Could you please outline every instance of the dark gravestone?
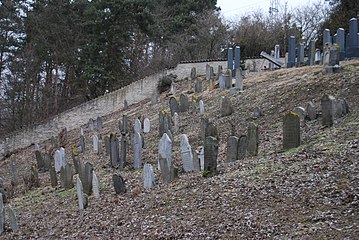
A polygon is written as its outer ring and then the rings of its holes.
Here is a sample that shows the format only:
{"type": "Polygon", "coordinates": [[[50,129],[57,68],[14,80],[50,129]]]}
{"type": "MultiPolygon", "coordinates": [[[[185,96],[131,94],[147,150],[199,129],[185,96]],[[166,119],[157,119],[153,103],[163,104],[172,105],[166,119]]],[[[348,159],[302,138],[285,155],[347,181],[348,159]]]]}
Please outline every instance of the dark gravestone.
{"type": "Polygon", "coordinates": [[[105,147],[106,155],[109,155],[110,153],[110,137],[109,136],[105,136],[104,139],[105,147]]]}
{"type": "Polygon", "coordinates": [[[345,99],[339,99],[335,101],[335,116],[337,117],[341,117],[345,115],[349,112],[349,108],[347,103],[345,99]]]}
{"type": "Polygon", "coordinates": [[[306,108],[306,110],[305,108],[307,114],[306,119],[311,120],[315,120],[317,118],[317,114],[316,109],[314,103],[310,101],[310,102],[307,103],[306,108]]]}
{"type": "Polygon", "coordinates": [[[79,173],[81,164],[79,156],[75,154],[72,154],[72,157],[74,166],[75,174],[78,174],[79,173]]]}
{"type": "Polygon", "coordinates": [[[202,81],[198,79],[195,81],[195,93],[199,93],[202,92],[202,81]]]}
{"type": "Polygon", "coordinates": [[[217,166],[218,146],[218,139],[212,136],[208,136],[205,141],[204,148],[204,170],[206,173],[206,175],[211,175],[216,173],[217,171],[217,166]]]}
{"type": "Polygon", "coordinates": [[[258,127],[256,124],[252,123],[250,123],[248,127],[247,135],[248,137],[248,144],[247,151],[250,156],[256,156],[258,155],[258,151],[259,139],[258,127]]]}
{"type": "Polygon", "coordinates": [[[120,165],[120,169],[122,169],[125,165],[127,161],[127,154],[128,142],[127,135],[123,134],[121,134],[121,150],[120,165]]]}
{"type": "Polygon", "coordinates": [[[130,132],[130,126],[129,121],[127,115],[123,115],[122,120],[122,129],[121,133],[125,133],[126,134],[130,132]]]}
{"type": "Polygon", "coordinates": [[[194,67],[192,67],[191,72],[191,77],[190,75],[191,79],[192,80],[193,80],[197,77],[196,68],[194,67]]]}
{"type": "Polygon", "coordinates": [[[165,183],[170,183],[171,181],[171,176],[170,172],[171,170],[171,166],[168,166],[168,162],[167,159],[160,154],[159,157],[159,162],[161,173],[162,178],[165,183]]]}
{"type": "Polygon", "coordinates": [[[18,230],[18,226],[17,219],[15,212],[11,206],[9,206],[8,211],[9,218],[11,230],[14,232],[16,232],[18,230]]]}
{"type": "Polygon", "coordinates": [[[103,121],[101,116],[98,116],[96,121],[97,129],[99,130],[103,128],[103,121]]]}
{"type": "Polygon", "coordinates": [[[177,99],[175,97],[171,97],[169,101],[170,110],[171,112],[171,116],[173,116],[176,111],[178,114],[179,110],[179,105],[177,99]]]}
{"type": "Polygon", "coordinates": [[[43,157],[44,165],[44,171],[49,171],[51,167],[51,158],[50,154],[46,153],[45,153],[43,157]]]}
{"type": "Polygon", "coordinates": [[[85,151],[85,137],[84,136],[80,136],[80,140],[81,152],[84,153],[85,151]]]}
{"type": "Polygon", "coordinates": [[[44,160],[40,151],[38,150],[35,151],[36,160],[38,168],[38,169],[40,172],[44,172],[45,171],[45,167],[44,160]]]}
{"type": "Polygon", "coordinates": [[[240,160],[245,158],[247,154],[248,142],[247,136],[245,135],[241,135],[243,136],[240,136],[238,143],[238,149],[237,158],[240,160]]]}
{"type": "Polygon", "coordinates": [[[170,131],[171,129],[171,117],[166,111],[162,110],[159,114],[159,136],[162,137],[164,133],[167,133],[169,129],[170,131]]]}
{"type": "Polygon", "coordinates": [[[74,187],[73,178],[73,170],[71,165],[69,164],[67,164],[63,167],[62,167],[60,172],[61,186],[66,189],[70,189],[74,187]]]}
{"type": "Polygon", "coordinates": [[[295,42],[295,38],[294,36],[290,36],[288,39],[288,57],[287,68],[289,68],[294,67],[296,63],[295,64],[296,55],[295,46],[296,46],[295,42]]]}
{"type": "Polygon", "coordinates": [[[335,106],[335,99],[333,96],[329,95],[324,95],[321,100],[322,116],[322,125],[325,126],[331,127],[332,126],[334,122],[335,106]]]}
{"type": "Polygon", "coordinates": [[[289,112],[284,116],[283,123],[283,149],[285,150],[298,147],[300,146],[300,116],[294,112],[289,112]]]}
{"type": "Polygon", "coordinates": [[[212,136],[216,138],[218,138],[218,131],[216,125],[212,122],[210,121],[206,118],[201,118],[201,137],[202,141],[206,141],[205,140],[208,136],[212,136]]]}
{"type": "Polygon", "coordinates": [[[54,189],[58,184],[58,182],[56,172],[54,167],[51,167],[50,170],[50,175],[51,185],[54,189]]]}
{"type": "Polygon", "coordinates": [[[189,108],[189,103],[188,98],[185,94],[181,94],[180,97],[180,112],[187,112],[189,108]]]}
{"type": "Polygon", "coordinates": [[[228,97],[224,96],[222,96],[220,102],[220,113],[222,117],[231,115],[233,112],[233,108],[230,101],[228,97]]]}
{"type": "Polygon", "coordinates": [[[122,176],[115,174],[114,174],[112,178],[114,187],[116,194],[121,194],[126,193],[126,189],[124,180],[123,180],[122,176]]]}
{"type": "Polygon", "coordinates": [[[237,160],[238,150],[238,137],[234,136],[230,136],[228,139],[227,148],[227,162],[232,162],[237,160]]]}
{"type": "Polygon", "coordinates": [[[117,138],[115,134],[111,133],[110,136],[110,158],[111,166],[116,168],[120,166],[119,148],[119,143],[117,138]]]}
{"type": "Polygon", "coordinates": [[[126,99],[124,101],[124,105],[123,110],[127,110],[128,108],[128,103],[126,99]]]}
{"type": "Polygon", "coordinates": [[[80,169],[79,174],[83,187],[83,192],[89,195],[91,194],[92,190],[93,167],[91,163],[87,162],[86,161],[85,165],[81,165],[80,169]]]}

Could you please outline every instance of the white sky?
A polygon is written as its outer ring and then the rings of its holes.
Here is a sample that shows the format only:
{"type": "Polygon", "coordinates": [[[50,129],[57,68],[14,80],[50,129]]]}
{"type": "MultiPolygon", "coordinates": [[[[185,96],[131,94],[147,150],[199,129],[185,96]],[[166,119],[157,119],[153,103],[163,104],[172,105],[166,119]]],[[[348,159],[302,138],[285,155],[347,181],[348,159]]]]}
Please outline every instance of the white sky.
{"type": "MultiPolygon", "coordinates": [[[[264,11],[268,14],[271,0],[217,0],[217,6],[221,7],[221,12],[227,20],[234,20],[235,16],[240,16],[246,13],[246,12],[250,12],[261,9],[264,13],[264,11]]],[[[306,5],[314,3],[324,2],[326,0],[278,0],[280,6],[284,6],[287,2],[288,9],[300,6],[301,5],[306,5]]]]}

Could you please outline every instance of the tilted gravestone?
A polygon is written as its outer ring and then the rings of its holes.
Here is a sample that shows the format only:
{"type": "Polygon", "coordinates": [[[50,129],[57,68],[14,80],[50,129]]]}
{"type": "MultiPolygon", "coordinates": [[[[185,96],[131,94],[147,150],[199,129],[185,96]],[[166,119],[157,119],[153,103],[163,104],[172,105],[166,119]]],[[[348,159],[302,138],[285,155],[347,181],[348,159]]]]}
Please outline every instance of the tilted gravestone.
{"type": "Polygon", "coordinates": [[[134,168],[136,169],[140,169],[142,164],[142,138],[140,134],[141,133],[135,132],[134,134],[134,138],[133,142],[134,146],[133,148],[134,164],[134,168]]]}
{"type": "Polygon", "coordinates": [[[191,80],[193,80],[197,77],[196,68],[194,67],[192,67],[191,72],[191,76],[190,74],[191,80]]]}
{"type": "Polygon", "coordinates": [[[71,165],[69,164],[68,164],[63,167],[62,167],[60,172],[61,186],[66,189],[70,189],[74,187],[73,180],[73,170],[71,165]]]}
{"type": "Polygon", "coordinates": [[[119,143],[117,138],[115,134],[113,133],[111,133],[110,136],[110,156],[111,166],[116,168],[120,166],[119,146],[119,143]]]}
{"type": "Polygon", "coordinates": [[[77,181],[76,185],[77,195],[79,207],[80,211],[81,210],[85,209],[84,198],[82,182],[81,183],[80,177],[77,177],[77,181]]]}
{"type": "Polygon", "coordinates": [[[178,133],[179,131],[179,116],[177,112],[175,112],[173,117],[174,121],[174,133],[178,133]]]}
{"type": "Polygon", "coordinates": [[[79,174],[83,187],[83,192],[89,195],[92,193],[92,186],[93,170],[93,166],[91,163],[87,162],[86,161],[85,165],[81,165],[80,169],[79,174]]]}
{"type": "Polygon", "coordinates": [[[55,168],[53,167],[51,167],[50,170],[50,175],[51,185],[54,189],[58,184],[58,182],[55,168]]]}
{"type": "Polygon", "coordinates": [[[233,112],[233,108],[231,103],[228,97],[224,96],[222,96],[220,100],[220,113],[222,117],[231,115],[233,112]]]}
{"type": "Polygon", "coordinates": [[[187,112],[189,108],[189,102],[188,98],[185,94],[181,94],[180,97],[180,112],[187,112]]]}
{"type": "Polygon", "coordinates": [[[8,213],[9,217],[10,225],[12,231],[15,232],[18,230],[18,226],[16,214],[13,208],[9,205],[8,209],[8,213]]]}
{"type": "Polygon", "coordinates": [[[183,166],[184,171],[186,172],[190,172],[194,170],[194,168],[193,163],[194,165],[193,158],[192,149],[189,143],[188,138],[186,134],[182,134],[181,137],[181,147],[180,145],[181,150],[181,154],[183,166]]]}
{"type": "Polygon", "coordinates": [[[200,114],[204,114],[205,110],[204,105],[204,103],[201,99],[199,102],[200,114]]]}
{"type": "Polygon", "coordinates": [[[259,136],[258,127],[256,124],[252,123],[250,123],[248,127],[247,135],[248,139],[248,144],[247,151],[250,156],[257,156],[258,154],[259,136]]]}
{"type": "Polygon", "coordinates": [[[248,143],[247,136],[245,135],[241,135],[239,138],[238,143],[237,158],[240,160],[244,159],[246,157],[247,153],[248,143]]]}
{"type": "Polygon", "coordinates": [[[171,116],[173,116],[176,111],[178,114],[179,110],[179,105],[177,99],[175,97],[171,97],[169,101],[170,111],[171,112],[171,116]]]}
{"type": "Polygon", "coordinates": [[[215,174],[217,171],[217,166],[218,146],[218,139],[212,136],[207,136],[209,137],[206,137],[204,148],[204,170],[208,176],[215,174]]]}
{"type": "Polygon", "coordinates": [[[300,116],[294,112],[290,112],[286,114],[285,115],[283,119],[283,149],[286,150],[293,148],[299,147],[300,145],[300,116]]]}
{"type": "Polygon", "coordinates": [[[317,117],[317,112],[315,106],[313,102],[309,101],[306,106],[305,110],[307,114],[306,118],[309,120],[315,120],[317,117]]]}
{"type": "Polygon", "coordinates": [[[102,129],[103,127],[103,121],[101,116],[98,116],[96,122],[96,126],[98,130],[102,129]]]}
{"type": "Polygon", "coordinates": [[[44,160],[40,151],[38,150],[35,151],[36,160],[38,168],[38,169],[40,172],[44,172],[45,171],[45,167],[44,160]]]}
{"type": "Polygon", "coordinates": [[[155,183],[155,177],[152,165],[147,163],[145,165],[144,163],[143,171],[144,187],[145,189],[149,189],[153,187],[155,183]]]}
{"type": "Polygon", "coordinates": [[[147,118],[145,118],[144,121],[144,128],[143,129],[144,133],[149,133],[150,131],[150,120],[147,118]]]}
{"type": "Polygon", "coordinates": [[[234,136],[230,136],[228,139],[227,148],[227,162],[232,162],[237,160],[238,150],[238,141],[239,141],[238,137],[234,136]]]}
{"type": "MultiPolygon", "coordinates": [[[[158,159],[162,158],[166,159],[167,163],[167,166],[170,168],[172,165],[172,142],[167,133],[164,133],[161,139],[160,138],[159,146],[158,159]]],[[[159,170],[160,168],[160,164],[158,164],[159,166],[159,170]]]]}
{"type": "Polygon", "coordinates": [[[336,101],[334,97],[330,95],[325,94],[322,98],[321,100],[322,116],[322,125],[325,126],[331,127],[332,126],[334,122],[335,108],[335,101],[336,101]]]}
{"type": "Polygon", "coordinates": [[[134,127],[135,133],[140,133],[141,135],[142,129],[142,125],[140,120],[139,119],[135,119],[135,123],[134,127]]]}
{"type": "Polygon", "coordinates": [[[118,175],[119,174],[114,174],[112,178],[115,191],[115,193],[119,195],[120,194],[126,193],[126,189],[124,180],[123,180],[122,176],[118,175]]]}
{"type": "Polygon", "coordinates": [[[4,206],[3,195],[4,194],[0,193],[0,237],[4,231],[5,220],[4,211],[4,206]]]}
{"type": "Polygon", "coordinates": [[[97,176],[93,170],[92,179],[92,191],[95,198],[98,199],[100,198],[100,190],[99,181],[97,177],[97,176]]]}
{"type": "Polygon", "coordinates": [[[202,81],[199,79],[198,78],[195,82],[195,88],[194,86],[195,93],[201,93],[202,91],[202,81]]]}
{"type": "Polygon", "coordinates": [[[88,122],[88,131],[90,132],[94,131],[94,121],[91,117],[88,122]]]}

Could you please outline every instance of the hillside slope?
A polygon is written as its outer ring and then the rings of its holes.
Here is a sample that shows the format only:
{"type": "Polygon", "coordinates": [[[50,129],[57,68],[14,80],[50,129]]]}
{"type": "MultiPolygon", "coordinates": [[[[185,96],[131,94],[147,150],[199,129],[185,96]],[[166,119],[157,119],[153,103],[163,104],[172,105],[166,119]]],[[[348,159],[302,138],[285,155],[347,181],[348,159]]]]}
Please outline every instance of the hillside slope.
{"type": "MultiPolygon", "coordinates": [[[[99,156],[91,153],[91,144],[87,144],[87,150],[84,155],[80,154],[81,160],[93,163],[101,184],[101,200],[97,201],[90,195],[88,208],[80,213],[75,190],[51,189],[49,173],[40,173],[41,187],[27,192],[17,185],[11,204],[16,209],[20,230],[13,234],[7,226],[3,239],[56,239],[60,238],[81,239],[288,239],[356,239],[359,233],[359,60],[343,63],[343,72],[331,75],[323,75],[321,66],[306,67],[251,74],[245,80],[245,89],[243,93],[233,94],[217,89],[210,91],[206,90],[196,97],[205,103],[205,116],[212,120],[218,128],[220,142],[218,160],[219,174],[206,179],[199,172],[179,174],[179,179],[167,185],[162,182],[160,173],[156,170],[157,184],[152,190],[143,190],[142,171],[134,171],[130,165],[122,172],[109,167],[109,157],[103,154],[99,156]],[[316,120],[301,122],[302,143],[300,147],[282,152],[282,120],[283,114],[297,106],[305,106],[306,102],[313,101],[319,111],[323,92],[346,98],[350,108],[350,114],[336,119],[333,127],[322,127],[320,118],[316,120]],[[226,162],[227,138],[233,134],[237,136],[245,134],[250,121],[259,125],[259,155],[231,163],[226,162]],[[118,196],[114,193],[111,176],[115,172],[120,173],[126,181],[127,193],[118,196]],[[219,98],[225,95],[230,98],[235,112],[228,117],[220,117],[219,98]],[[256,106],[261,108],[264,115],[254,120],[253,113],[256,106]]],[[[104,117],[104,128],[99,132],[103,135],[118,131],[118,121],[125,113],[132,121],[142,114],[151,120],[151,132],[145,135],[145,145],[143,151],[143,161],[157,165],[158,142],[158,113],[162,108],[168,109],[169,93],[165,92],[160,97],[159,103],[152,107],[150,98],[128,108],[104,117]]],[[[180,133],[174,135],[173,156],[176,166],[181,167],[181,159],[179,149],[181,132],[187,134],[193,150],[202,143],[199,138],[202,116],[197,112],[180,113],[180,133]]],[[[33,148],[27,148],[15,155],[20,176],[29,172],[31,163],[36,162],[33,148]]],[[[10,159],[6,159],[0,166],[0,174],[8,185],[11,178],[9,172],[10,159]]],[[[79,142],[80,130],[68,132],[67,151],[79,142]]],[[[188,80],[177,82],[177,95],[188,90],[188,80]]],[[[131,148],[127,160],[133,164],[133,156],[131,148]]],[[[91,133],[85,132],[87,142],[90,142],[91,133]]],[[[208,89],[208,85],[204,80],[204,89],[208,89]]]]}

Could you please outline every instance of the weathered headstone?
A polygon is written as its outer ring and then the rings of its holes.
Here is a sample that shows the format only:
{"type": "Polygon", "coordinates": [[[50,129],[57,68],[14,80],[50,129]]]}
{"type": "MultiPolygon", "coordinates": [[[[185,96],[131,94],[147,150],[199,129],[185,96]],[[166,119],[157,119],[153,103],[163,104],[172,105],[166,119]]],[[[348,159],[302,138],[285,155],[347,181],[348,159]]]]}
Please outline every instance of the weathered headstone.
{"type": "Polygon", "coordinates": [[[235,87],[239,89],[239,91],[243,91],[243,78],[241,69],[240,68],[236,70],[235,81],[235,87]]]}
{"type": "Polygon", "coordinates": [[[315,63],[315,53],[316,49],[315,44],[315,40],[311,40],[310,42],[308,56],[308,64],[310,65],[314,65],[315,63]]]}
{"type": "Polygon", "coordinates": [[[200,112],[200,114],[204,114],[205,110],[204,107],[204,103],[201,99],[199,102],[200,112]]]}
{"type": "Polygon", "coordinates": [[[248,127],[248,133],[247,131],[248,140],[248,144],[247,151],[250,156],[257,156],[258,152],[259,138],[258,126],[256,124],[252,123],[250,123],[248,127]]]}
{"type": "MultiPolygon", "coordinates": [[[[170,168],[172,165],[172,142],[170,138],[167,133],[164,133],[161,139],[160,138],[159,146],[158,159],[162,158],[166,159],[167,163],[167,166],[170,168]]],[[[159,163],[158,165],[160,165],[159,163]]]]}
{"type": "Polygon", "coordinates": [[[126,99],[124,101],[124,105],[123,110],[127,110],[128,108],[128,103],[126,99]]]}
{"type": "Polygon", "coordinates": [[[177,94],[176,93],[176,87],[175,82],[172,81],[170,88],[170,93],[173,95],[177,94]]]}
{"type": "Polygon", "coordinates": [[[98,130],[102,129],[103,127],[103,121],[101,116],[98,116],[96,122],[96,126],[98,130]]]}
{"type": "Polygon", "coordinates": [[[229,47],[231,48],[228,48],[228,51],[227,55],[228,53],[227,64],[227,69],[228,69],[232,70],[233,68],[233,48],[229,47]]]}
{"type": "Polygon", "coordinates": [[[150,131],[150,120],[147,118],[145,118],[144,121],[144,125],[143,129],[144,133],[149,133],[150,131]]]}
{"type": "Polygon", "coordinates": [[[307,103],[306,107],[307,119],[310,120],[315,120],[317,118],[317,114],[316,109],[314,103],[310,101],[310,102],[307,103]]]}
{"type": "Polygon", "coordinates": [[[223,75],[224,87],[224,89],[228,89],[232,87],[232,78],[231,74],[232,74],[231,70],[227,70],[227,73],[223,75]]]}
{"type": "Polygon", "coordinates": [[[197,77],[196,68],[194,67],[192,67],[191,72],[191,76],[190,74],[191,80],[193,80],[197,77]]]}
{"type": "Polygon", "coordinates": [[[345,115],[349,112],[349,108],[347,103],[345,99],[337,99],[335,102],[335,117],[341,117],[345,115]]]}
{"type": "Polygon", "coordinates": [[[92,191],[95,198],[98,199],[100,198],[100,190],[99,181],[97,177],[97,176],[93,170],[92,177],[92,191]]]}
{"type": "Polygon", "coordinates": [[[54,189],[58,184],[58,182],[55,168],[53,167],[51,167],[50,170],[50,175],[51,185],[54,189]]]}
{"type": "Polygon", "coordinates": [[[16,165],[16,161],[14,158],[12,159],[11,160],[10,168],[12,177],[12,182],[14,185],[18,185],[20,181],[20,180],[17,170],[16,165]]]}
{"type": "MultiPolygon", "coordinates": [[[[120,164],[120,168],[121,170],[126,163],[127,161],[127,151],[129,146],[128,145],[128,139],[127,135],[123,134],[121,134],[121,153],[120,164]]],[[[142,143],[142,148],[144,144],[145,143],[142,143]]]]}
{"type": "Polygon", "coordinates": [[[134,127],[135,133],[140,133],[141,135],[142,129],[142,125],[140,120],[139,119],[135,119],[135,123],[134,127]]]}
{"type": "Polygon", "coordinates": [[[4,231],[5,220],[4,207],[3,195],[4,194],[0,193],[0,237],[4,231]]]}
{"type": "Polygon", "coordinates": [[[245,135],[241,135],[239,138],[238,143],[237,158],[240,160],[244,159],[246,157],[247,153],[248,143],[247,136],[245,135]]]}
{"type": "Polygon", "coordinates": [[[135,132],[134,134],[134,138],[133,142],[134,146],[133,150],[134,160],[134,168],[136,169],[140,169],[142,164],[142,138],[140,134],[141,133],[135,132]]]}
{"type": "Polygon", "coordinates": [[[285,115],[283,121],[283,149],[287,150],[288,149],[295,148],[300,146],[300,116],[294,112],[293,111],[286,114],[285,115]]]}
{"type": "Polygon", "coordinates": [[[10,225],[12,231],[15,232],[18,230],[18,226],[16,214],[13,208],[9,205],[8,209],[8,213],[9,217],[10,225]]]}
{"type": "Polygon", "coordinates": [[[179,110],[179,105],[177,99],[175,97],[171,97],[169,101],[170,110],[171,112],[171,116],[173,116],[176,111],[178,114],[179,110]]]}
{"type": "Polygon", "coordinates": [[[80,142],[81,152],[84,153],[85,151],[85,138],[82,134],[80,137],[80,142]]]}
{"type": "Polygon", "coordinates": [[[45,170],[45,165],[44,160],[40,151],[38,150],[35,151],[36,160],[38,168],[38,169],[40,172],[44,172],[45,170]]]}
{"type": "Polygon", "coordinates": [[[235,63],[234,68],[236,71],[236,76],[237,74],[237,70],[240,69],[240,46],[236,46],[235,49],[235,63]]]}
{"type": "Polygon", "coordinates": [[[125,182],[124,181],[122,177],[123,176],[117,175],[119,174],[114,174],[112,178],[115,191],[115,193],[119,195],[120,194],[122,194],[126,192],[125,182]]]}
{"type": "Polygon", "coordinates": [[[332,126],[334,122],[335,108],[335,99],[333,96],[325,94],[322,98],[321,100],[322,116],[322,125],[325,126],[331,127],[332,126]]]}
{"type": "Polygon", "coordinates": [[[295,49],[296,45],[295,42],[295,38],[294,36],[290,36],[288,39],[288,59],[287,68],[290,68],[295,66],[296,53],[295,49]]]}
{"type": "Polygon", "coordinates": [[[303,121],[307,116],[307,113],[305,109],[306,108],[300,107],[296,107],[294,108],[293,108],[292,112],[296,113],[296,114],[301,118],[299,119],[303,121]]]}
{"type": "Polygon", "coordinates": [[[195,82],[195,93],[199,93],[202,92],[202,81],[199,79],[198,78],[195,82]]]}
{"type": "Polygon", "coordinates": [[[60,172],[61,186],[66,189],[70,189],[74,187],[73,180],[73,170],[71,165],[69,164],[66,165],[62,167],[60,172]]]}
{"type": "Polygon", "coordinates": [[[109,155],[110,153],[110,137],[109,136],[105,136],[104,138],[104,142],[105,146],[106,155],[109,155]]]}
{"type": "Polygon", "coordinates": [[[151,164],[145,163],[147,164],[144,164],[143,172],[144,186],[145,189],[149,189],[153,187],[155,183],[155,177],[153,168],[151,164]]]}
{"type": "Polygon", "coordinates": [[[55,165],[54,164],[56,172],[60,172],[62,165],[62,158],[60,150],[56,150],[55,153],[54,157],[55,165]]]}
{"type": "Polygon", "coordinates": [[[161,155],[159,155],[159,166],[161,171],[161,175],[164,182],[166,183],[170,183],[171,181],[171,176],[170,172],[171,170],[171,166],[169,166],[167,161],[165,157],[161,155]]]}
{"type": "Polygon", "coordinates": [[[222,96],[220,100],[220,113],[222,117],[231,115],[233,112],[233,108],[231,103],[228,97],[224,96],[222,96]]]}
{"type": "Polygon", "coordinates": [[[190,172],[194,170],[193,162],[193,158],[192,149],[190,145],[186,134],[182,134],[181,137],[181,147],[180,145],[181,150],[181,154],[183,166],[184,171],[186,172],[190,172]]]}
{"type": "Polygon", "coordinates": [[[226,87],[224,74],[221,72],[219,74],[218,80],[219,84],[219,88],[222,90],[224,90],[226,87]]]}
{"type": "Polygon", "coordinates": [[[174,121],[174,133],[178,133],[179,131],[179,116],[177,112],[175,112],[173,117],[174,121]]]}
{"type": "Polygon", "coordinates": [[[218,146],[218,139],[212,136],[208,136],[205,141],[204,150],[204,170],[208,176],[215,174],[217,171],[217,166],[218,146]]]}
{"type": "Polygon", "coordinates": [[[227,148],[227,162],[232,162],[237,160],[238,150],[238,137],[234,136],[230,136],[228,139],[227,148]]]}
{"type": "Polygon", "coordinates": [[[211,68],[209,64],[206,64],[206,80],[210,80],[211,79],[211,75],[210,68],[211,68]]]}
{"type": "Polygon", "coordinates": [[[111,133],[110,136],[110,156],[111,166],[116,168],[120,166],[119,146],[119,143],[117,138],[115,134],[111,133]]]}
{"type": "Polygon", "coordinates": [[[189,102],[188,98],[185,94],[181,94],[180,97],[180,112],[187,112],[189,108],[189,102]]]}
{"type": "Polygon", "coordinates": [[[212,136],[216,138],[218,138],[218,131],[216,125],[212,122],[208,120],[210,119],[205,118],[201,118],[201,131],[200,136],[202,141],[206,141],[205,140],[208,136],[212,136]]]}
{"type": "Polygon", "coordinates": [[[97,135],[95,135],[92,137],[93,141],[93,150],[95,154],[98,154],[99,152],[99,140],[97,135]]]}
{"type": "Polygon", "coordinates": [[[222,65],[218,65],[216,77],[216,80],[219,80],[219,77],[222,72],[222,65]]]}
{"type": "Polygon", "coordinates": [[[91,117],[88,122],[88,131],[91,132],[94,130],[94,121],[91,117]]]}
{"type": "Polygon", "coordinates": [[[83,189],[82,183],[79,176],[78,178],[77,176],[77,185],[76,183],[77,196],[79,205],[79,209],[82,210],[85,208],[84,202],[83,189]]]}
{"type": "Polygon", "coordinates": [[[74,167],[74,170],[75,174],[79,173],[81,164],[79,156],[75,154],[72,154],[73,163],[74,167]]]}

